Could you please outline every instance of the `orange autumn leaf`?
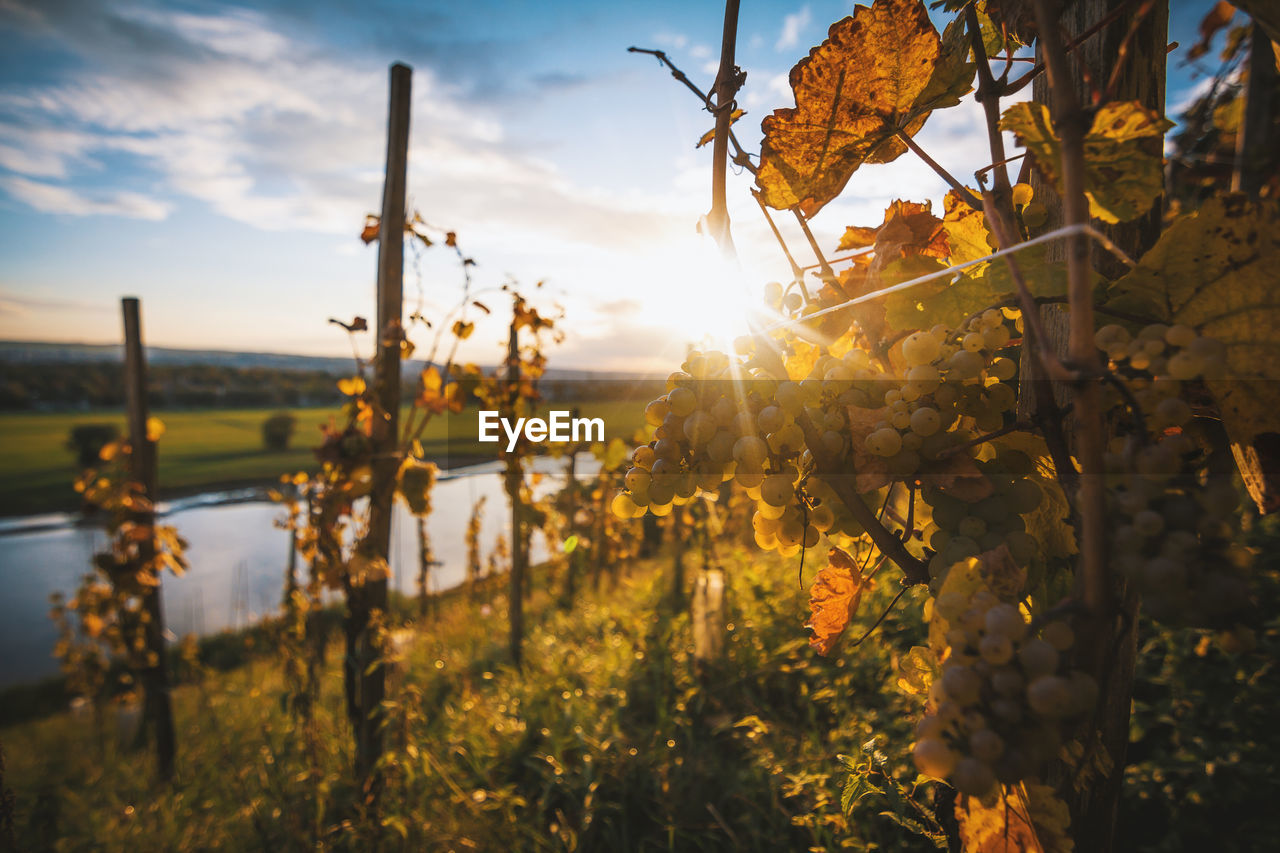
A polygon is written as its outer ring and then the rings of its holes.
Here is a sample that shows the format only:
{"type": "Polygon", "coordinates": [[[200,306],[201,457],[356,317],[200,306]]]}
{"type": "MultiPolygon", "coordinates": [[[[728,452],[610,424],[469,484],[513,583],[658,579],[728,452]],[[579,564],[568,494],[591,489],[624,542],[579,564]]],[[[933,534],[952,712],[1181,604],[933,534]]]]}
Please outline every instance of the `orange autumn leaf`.
{"type": "Polygon", "coordinates": [[[380,228],[380,217],[371,214],[366,216],[365,222],[360,235],[360,239],[367,245],[378,239],[380,228]]]}
{"type": "Polygon", "coordinates": [[[815,632],[808,642],[821,655],[829,655],[839,640],[857,609],[864,591],[871,587],[871,580],[862,577],[852,557],[842,549],[834,546],[829,553],[828,565],[818,572],[810,591],[810,603],[811,616],[805,627],[815,632]]]}
{"type": "Polygon", "coordinates": [[[777,110],[761,123],[764,134],[757,184],[767,205],[781,210],[798,206],[805,216],[812,216],[842,191],[853,172],[864,163],[890,163],[908,149],[898,135],[915,136],[933,109],[954,105],[968,89],[977,66],[970,62],[962,25],[953,25],[939,37],[921,0],[877,0],[869,7],[857,6],[853,15],[832,25],[827,39],[792,69],[789,80],[797,106],[777,110]]]}

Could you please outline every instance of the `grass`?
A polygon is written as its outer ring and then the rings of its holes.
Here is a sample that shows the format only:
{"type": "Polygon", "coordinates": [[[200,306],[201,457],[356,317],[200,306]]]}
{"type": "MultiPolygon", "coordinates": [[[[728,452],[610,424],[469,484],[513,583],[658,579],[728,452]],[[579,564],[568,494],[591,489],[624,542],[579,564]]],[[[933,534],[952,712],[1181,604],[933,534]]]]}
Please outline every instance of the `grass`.
{"type": "MultiPolygon", "coordinates": [[[[877,812],[889,807],[881,797],[865,799],[846,816],[839,796],[846,772],[838,755],[858,755],[869,738],[908,739],[915,702],[890,688],[896,656],[921,638],[917,604],[888,618],[882,639],[830,660],[812,654],[804,638],[805,593],[796,586],[793,566],[754,554],[730,558],[726,652],[718,665],[695,666],[688,612],[667,605],[666,561],[645,563],[599,593],[586,592],[565,612],[545,592],[534,595],[523,672],[510,668],[505,651],[505,602],[499,593],[488,604],[455,597],[424,623],[411,626],[391,713],[386,789],[377,815],[364,808],[350,780],[349,728],[341,713],[341,656],[334,646],[323,673],[314,762],[307,758],[305,733],[287,712],[279,659],[258,659],[238,671],[211,674],[174,692],[179,741],[179,778],[171,788],[154,786],[149,755],[123,749],[110,722],[101,730],[66,713],[0,730],[8,755],[7,783],[17,793],[16,822],[19,849],[98,850],[166,849],[497,850],[926,850],[934,847],[877,812]]],[[[890,768],[909,784],[914,775],[898,754],[890,768]]]]}
{"type": "MultiPolygon", "coordinates": [[[[180,770],[173,786],[155,785],[150,754],[127,749],[110,708],[101,724],[62,712],[0,728],[7,766],[0,784],[15,791],[16,849],[101,850],[776,850],[918,851],[936,848],[904,825],[919,805],[949,807],[928,784],[918,787],[907,755],[920,700],[896,689],[898,658],[923,638],[920,589],[910,592],[869,641],[821,659],[804,642],[805,593],[796,582],[796,563],[754,551],[721,555],[728,579],[725,653],[719,663],[700,667],[692,658],[691,618],[668,600],[670,557],[646,561],[561,609],[548,591],[558,581],[544,568],[536,572],[522,672],[508,665],[502,580],[474,599],[455,591],[441,598],[433,614],[415,625],[398,609],[404,648],[392,680],[385,791],[378,812],[369,811],[351,780],[350,729],[342,713],[342,649],[329,646],[316,722],[309,729],[289,712],[277,637],[266,632],[218,639],[174,692],[180,770]],[[883,790],[842,807],[841,792],[849,773],[844,755],[878,767],[871,779],[883,790]]],[[[1274,774],[1280,743],[1271,715],[1280,695],[1275,669],[1280,650],[1280,526],[1269,518],[1250,536],[1258,549],[1256,651],[1227,654],[1210,632],[1141,624],[1139,671],[1116,849],[1160,853],[1211,849],[1235,853],[1271,848],[1280,826],[1274,804],[1274,774]]],[[[848,632],[860,636],[895,591],[884,583],[862,605],[848,632]]]]}
{"type": "MultiPolygon", "coordinates": [[[[314,469],[315,461],[311,448],[318,443],[319,429],[338,410],[334,407],[320,408],[156,411],[167,429],[160,443],[158,476],[162,497],[274,482],[282,473],[314,469]],[[288,411],[298,419],[291,449],[275,452],[263,449],[261,430],[263,420],[278,411],[288,411]]],[[[78,508],[79,500],[71,485],[76,475],[74,454],[65,447],[72,427],[82,424],[114,423],[124,432],[124,418],[121,412],[90,413],[9,413],[0,415],[0,515],[20,515],[78,508]]],[[[424,451],[432,458],[454,457],[455,461],[495,456],[494,445],[475,442],[475,414],[469,411],[455,417],[434,419],[423,434],[424,451]]],[[[628,437],[641,425],[643,407],[627,402],[587,402],[580,407],[582,417],[602,417],[609,437],[628,437]]]]}

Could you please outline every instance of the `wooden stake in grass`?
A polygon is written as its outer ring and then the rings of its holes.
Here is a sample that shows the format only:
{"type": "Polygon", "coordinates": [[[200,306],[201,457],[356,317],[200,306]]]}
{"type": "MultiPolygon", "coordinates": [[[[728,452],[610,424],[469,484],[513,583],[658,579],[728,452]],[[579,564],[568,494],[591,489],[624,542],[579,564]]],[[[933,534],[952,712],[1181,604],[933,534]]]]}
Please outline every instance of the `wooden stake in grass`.
{"type": "MultiPolygon", "coordinates": [[[[370,556],[388,565],[392,512],[399,465],[398,430],[401,378],[403,245],[412,70],[399,62],[391,67],[386,173],[379,240],[377,292],[377,350],[374,374],[375,413],[371,431],[373,455],[369,526],[366,544],[370,556]]],[[[377,577],[352,588],[352,598],[348,604],[348,636],[355,640],[354,678],[358,681],[356,732],[356,773],[373,798],[379,789],[371,775],[383,750],[385,669],[371,629],[375,613],[385,613],[387,602],[387,577],[377,577]]]]}
{"type": "MultiPolygon", "coordinates": [[[[519,451],[512,451],[507,454],[505,483],[511,506],[511,550],[512,560],[510,572],[509,607],[509,620],[510,626],[509,644],[512,663],[518,670],[522,664],[523,617],[523,595],[527,558],[525,544],[522,497],[523,471],[519,451]]],[[[517,321],[514,315],[509,332],[507,371],[509,417],[518,417],[521,377],[517,321]]],[[[520,303],[517,296],[517,311],[520,303]]]]}
{"type": "MultiPolygon", "coordinates": [[[[130,480],[140,486],[146,509],[134,511],[132,522],[149,531],[154,531],[154,504],[156,489],[156,448],[148,433],[148,406],[146,392],[146,366],[141,331],[139,299],[129,297],[122,300],[125,346],[125,371],[126,401],[130,448],[130,480]]],[[[170,688],[165,657],[164,622],[158,581],[144,597],[142,604],[146,615],[145,636],[148,664],[140,674],[144,695],[144,726],[154,734],[158,776],[165,781],[171,780],[174,771],[175,737],[170,698],[170,688]]],[[[153,532],[139,546],[139,556],[144,565],[150,563],[155,555],[153,532]]]]}

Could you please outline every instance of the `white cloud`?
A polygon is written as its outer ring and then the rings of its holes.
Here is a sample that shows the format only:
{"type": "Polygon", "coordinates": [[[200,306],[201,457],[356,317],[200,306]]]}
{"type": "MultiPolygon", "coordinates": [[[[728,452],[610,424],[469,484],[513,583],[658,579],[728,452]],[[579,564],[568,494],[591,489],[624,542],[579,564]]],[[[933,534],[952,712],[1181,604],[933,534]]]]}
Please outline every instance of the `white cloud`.
{"type": "Polygon", "coordinates": [[[76,215],[109,215],[148,220],[163,220],[170,212],[170,205],[152,198],[133,192],[121,191],[106,193],[96,197],[87,196],[69,188],[38,182],[15,176],[0,177],[0,188],[36,210],[46,213],[76,215]]]}
{"type": "Polygon", "coordinates": [[[806,5],[798,12],[784,16],[781,32],[775,46],[775,51],[783,51],[794,47],[798,44],[800,36],[809,25],[811,20],[810,6],[806,5]]]}
{"type": "MultiPolygon", "coordinates": [[[[100,169],[102,156],[128,154],[134,165],[156,173],[172,192],[203,202],[220,215],[265,229],[351,234],[380,198],[385,147],[386,73],[380,62],[337,57],[329,46],[308,42],[259,13],[243,11],[209,14],[159,12],[129,0],[84,9],[75,22],[45,28],[87,61],[56,84],[9,88],[0,94],[0,106],[18,120],[0,124],[0,166],[17,174],[6,186],[13,197],[39,210],[112,212],[149,218],[163,217],[170,208],[123,189],[91,199],[65,188],[31,182],[36,178],[58,178],[74,186],[76,170],[100,169]],[[119,20],[144,28],[154,55],[143,55],[106,43],[119,20]]],[[[660,231],[663,211],[649,201],[629,206],[574,185],[505,138],[499,118],[464,100],[430,68],[418,68],[413,79],[410,193],[457,219],[450,224],[512,228],[529,235],[527,241],[562,240],[567,244],[642,243],[660,231]]],[[[661,41],[685,46],[686,37],[666,35],[661,41]]]]}

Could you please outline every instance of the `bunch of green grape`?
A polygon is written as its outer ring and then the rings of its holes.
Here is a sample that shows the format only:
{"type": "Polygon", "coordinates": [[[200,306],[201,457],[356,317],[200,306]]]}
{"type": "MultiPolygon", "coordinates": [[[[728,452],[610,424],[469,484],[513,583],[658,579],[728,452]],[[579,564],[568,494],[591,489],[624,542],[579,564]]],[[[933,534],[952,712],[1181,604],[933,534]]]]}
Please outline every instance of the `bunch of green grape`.
{"type": "Polygon", "coordinates": [[[1018,366],[1012,359],[997,355],[1011,340],[1010,321],[999,309],[989,309],[955,332],[943,326],[909,335],[901,344],[903,375],[895,379],[881,376],[876,388],[855,399],[852,404],[874,409],[884,406],[884,418],[865,438],[866,451],[885,459],[891,475],[904,480],[916,474],[924,463],[938,460],[955,446],[973,441],[977,432],[992,432],[1005,426],[1005,415],[1016,407],[1016,391],[1009,381],[1015,378],[1018,366]]]}
{"type": "Polygon", "coordinates": [[[1192,409],[1183,397],[1184,384],[1223,373],[1225,347],[1217,340],[1201,336],[1188,326],[1151,324],[1132,336],[1121,325],[1099,328],[1095,340],[1111,361],[1111,367],[1131,389],[1146,422],[1146,431],[1119,441],[1107,458],[1109,515],[1112,519],[1110,551],[1114,567],[1143,594],[1144,609],[1155,618],[1174,624],[1213,626],[1227,623],[1248,605],[1247,573],[1252,555],[1236,543],[1239,532],[1239,496],[1230,474],[1232,463],[1205,452],[1195,437],[1192,409]]]}
{"type": "Polygon", "coordinates": [[[1025,453],[1014,449],[1000,448],[992,460],[977,460],[976,465],[993,487],[990,495],[970,501],[948,494],[937,488],[925,487],[920,495],[932,511],[932,520],[923,530],[924,541],[935,552],[928,562],[932,586],[936,591],[944,580],[948,568],[961,560],[994,550],[1004,544],[1018,566],[1026,567],[1040,556],[1040,547],[1036,538],[1027,531],[1024,517],[1036,511],[1044,499],[1043,490],[1032,477],[1033,463],[1025,453]]]}
{"type": "MultiPolygon", "coordinates": [[[[1110,368],[1127,384],[1145,417],[1147,429],[1158,435],[1170,428],[1182,428],[1193,416],[1192,408],[1182,397],[1184,383],[1220,376],[1225,371],[1225,346],[1216,339],[1200,335],[1189,326],[1156,324],[1145,326],[1134,336],[1123,326],[1112,324],[1101,327],[1095,334],[1095,343],[1107,356],[1110,368]]],[[[1108,403],[1115,407],[1123,402],[1113,391],[1108,403]]]]}
{"type": "MultiPolygon", "coordinates": [[[[625,490],[615,497],[611,506],[618,517],[633,518],[649,512],[663,517],[701,492],[716,492],[725,481],[735,481],[757,505],[752,524],[758,545],[789,555],[816,544],[821,534],[833,532],[852,537],[863,533],[828,486],[811,475],[812,459],[796,419],[804,413],[823,424],[828,414],[819,405],[823,388],[779,379],[749,361],[734,360],[720,352],[693,352],[667,383],[667,392],[646,406],[646,421],[655,428],[652,442],[635,450],[632,467],[625,473],[625,490]]],[[[822,435],[833,452],[843,455],[846,441],[840,432],[828,428],[822,435]]]]}
{"type": "Polygon", "coordinates": [[[649,511],[661,516],[699,492],[717,490],[726,479],[736,481],[758,505],[752,523],[757,545],[786,555],[816,544],[822,533],[856,537],[864,532],[823,478],[853,473],[850,420],[861,410],[873,411],[879,420],[856,434],[860,455],[882,458],[889,478],[903,480],[916,477],[922,466],[952,452],[976,453],[974,429],[998,430],[1017,401],[1012,384],[1017,364],[996,352],[1009,344],[1016,319],[995,308],[975,317],[959,333],[942,326],[909,336],[901,343],[901,376],[886,370],[864,350],[855,347],[839,357],[828,354],[817,357],[807,375],[798,381],[779,376],[760,355],[775,344],[749,337],[738,343],[739,359],[716,352],[694,352],[667,381],[667,392],[646,407],[646,420],[655,430],[653,441],[636,451],[622,491],[613,501],[614,513],[628,519],[649,511]],[[805,435],[796,419],[807,417],[819,435],[817,452],[829,465],[815,472],[813,448],[805,447],[805,435]]]}
{"type": "Polygon", "coordinates": [[[1064,655],[1074,643],[1073,630],[1063,621],[1049,621],[1036,634],[1016,603],[1003,602],[985,586],[969,595],[946,591],[933,602],[935,614],[946,620],[949,652],[929,693],[927,711],[917,727],[913,756],[920,772],[947,780],[963,794],[982,798],[996,791],[998,785],[1016,784],[1034,773],[1037,766],[1059,754],[1064,723],[1092,711],[1097,701],[1097,685],[1088,675],[1067,669],[1064,655]]]}

